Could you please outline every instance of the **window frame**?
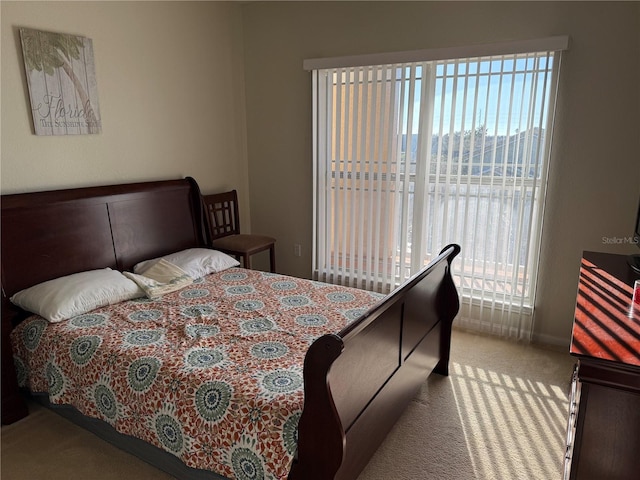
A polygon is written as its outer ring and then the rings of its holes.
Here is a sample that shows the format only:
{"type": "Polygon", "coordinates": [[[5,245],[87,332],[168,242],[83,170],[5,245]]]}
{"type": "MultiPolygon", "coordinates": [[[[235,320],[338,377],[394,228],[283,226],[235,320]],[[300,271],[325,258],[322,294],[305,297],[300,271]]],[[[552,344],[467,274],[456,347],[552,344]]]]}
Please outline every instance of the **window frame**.
{"type": "MultiPolygon", "coordinates": [[[[314,166],[313,173],[313,215],[314,235],[312,251],[314,266],[314,278],[326,281],[326,276],[317,269],[318,249],[317,245],[318,231],[326,232],[327,224],[326,219],[318,215],[319,190],[327,188],[326,175],[318,174],[318,156],[327,156],[326,145],[317,139],[318,126],[326,123],[326,110],[318,108],[319,102],[328,102],[325,94],[318,88],[320,82],[318,72],[328,68],[351,67],[425,61],[452,60],[474,57],[487,57],[497,55],[520,54],[547,51],[554,51],[550,82],[553,89],[552,100],[556,102],[559,71],[562,51],[568,49],[569,41],[568,35],[543,39],[483,45],[379,54],[304,60],[304,69],[312,71],[312,89],[313,93],[312,112],[312,141],[314,166]]],[[[538,188],[543,189],[536,223],[529,226],[537,231],[530,246],[532,250],[539,252],[547,181],[555,107],[555,103],[548,106],[550,114],[545,126],[548,135],[542,154],[546,159],[543,163],[538,188]]],[[[524,323],[531,327],[535,300],[537,273],[537,264],[533,264],[534,255],[528,255],[529,263],[526,267],[533,273],[528,295],[517,305],[507,302],[501,306],[499,300],[494,299],[490,307],[490,315],[494,315],[496,306],[503,311],[506,309],[509,316],[513,314],[530,317],[524,323]]],[[[459,281],[463,302],[468,304],[469,312],[473,309],[479,310],[476,320],[484,324],[485,311],[487,307],[483,299],[474,294],[473,289],[465,288],[463,280],[464,272],[461,272],[459,281]]],[[[420,228],[417,237],[412,238],[422,247],[411,251],[411,270],[415,273],[424,263],[424,231],[420,228]]],[[[430,180],[445,175],[423,171],[408,174],[423,176],[426,180],[419,183],[419,189],[429,188],[430,180]]],[[[481,176],[475,177],[468,172],[466,185],[482,185],[488,178],[481,176]]],[[[345,272],[337,272],[338,278],[334,279],[337,283],[359,285],[350,278],[345,278],[345,272]]],[[[423,155],[430,150],[431,135],[427,135],[428,140],[418,145],[423,155]]],[[[424,77],[422,85],[425,89],[428,76],[431,83],[436,73],[434,67],[430,75],[423,72],[424,77]]],[[[433,127],[426,122],[420,127],[428,132],[433,127]]],[[[401,275],[396,277],[396,286],[404,279],[401,275]]],[[[404,176],[406,182],[406,174],[398,172],[397,176],[404,176]]],[[[435,181],[436,186],[447,183],[435,181]]],[[[517,336],[524,336],[518,328],[517,336]]],[[[433,120],[433,111],[427,116],[433,120]]],[[[371,280],[374,285],[378,283],[375,278],[371,280]]],[[[421,162],[416,162],[418,170],[421,162]]],[[[424,191],[416,192],[424,196],[424,191]]],[[[463,184],[458,179],[458,185],[463,184]]]]}

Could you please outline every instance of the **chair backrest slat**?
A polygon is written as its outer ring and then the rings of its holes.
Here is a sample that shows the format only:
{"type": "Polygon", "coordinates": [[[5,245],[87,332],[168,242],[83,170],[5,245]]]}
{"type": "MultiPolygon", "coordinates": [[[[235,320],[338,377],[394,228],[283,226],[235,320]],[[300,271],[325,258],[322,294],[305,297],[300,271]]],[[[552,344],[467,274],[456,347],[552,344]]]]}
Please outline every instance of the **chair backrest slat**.
{"type": "Polygon", "coordinates": [[[239,213],[236,190],[208,195],[203,195],[203,200],[211,237],[212,240],[226,236],[240,233],[239,213]]]}

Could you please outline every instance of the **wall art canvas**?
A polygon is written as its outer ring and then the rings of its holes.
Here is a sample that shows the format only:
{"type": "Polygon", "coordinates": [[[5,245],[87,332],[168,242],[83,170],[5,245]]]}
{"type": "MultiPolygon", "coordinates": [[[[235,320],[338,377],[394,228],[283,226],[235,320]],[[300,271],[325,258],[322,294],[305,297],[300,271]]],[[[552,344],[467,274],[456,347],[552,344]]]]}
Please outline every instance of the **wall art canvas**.
{"type": "Polygon", "coordinates": [[[21,28],[20,33],[35,133],[41,135],[97,134],[102,131],[98,99],[92,39],[80,36],[21,28]]]}

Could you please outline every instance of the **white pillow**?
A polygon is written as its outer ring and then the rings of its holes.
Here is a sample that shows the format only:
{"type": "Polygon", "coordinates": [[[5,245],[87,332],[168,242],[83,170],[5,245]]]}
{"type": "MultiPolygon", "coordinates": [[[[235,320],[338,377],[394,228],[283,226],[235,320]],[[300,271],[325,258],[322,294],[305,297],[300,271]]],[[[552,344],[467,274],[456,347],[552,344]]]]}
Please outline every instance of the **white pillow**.
{"type": "Polygon", "coordinates": [[[25,289],[15,294],[10,298],[11,302],[27,311],[40,315],[52,323],[61,321],[82,314],[100,307],[144,296],[144,293],[135,282],[125,277],[121,272],[107,268],[98,270],[86,271],[47,281],[25,289]]]}
{"type": "Polygon", "coordinates": [[[238,261],[232,257],[219,251],[203,248],[191,248],[158,258],[141,262],[134,266],[134,273],[138,274],[142,274],[156,262],[160,260],[161,258],[177,266],[183,270],[194,279],[200,278],[211,273],[215,273],[239,265],[238,261]]]}

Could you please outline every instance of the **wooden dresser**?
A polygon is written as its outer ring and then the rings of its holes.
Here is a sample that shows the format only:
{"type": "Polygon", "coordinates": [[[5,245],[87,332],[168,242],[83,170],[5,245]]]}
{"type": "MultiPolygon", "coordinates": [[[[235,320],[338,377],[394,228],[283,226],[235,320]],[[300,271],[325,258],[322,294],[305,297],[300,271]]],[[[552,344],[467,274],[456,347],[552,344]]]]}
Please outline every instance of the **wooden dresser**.
{"type": "Polygon", "coordinates": [[[577,358],[572,384],[567,435],[567,447],[564,472],[565,480],[640,479],[640,308],[632,309],[632,288],[634,280],[640,277],[627,265],[627,256],[584,251],[581,265],[570,353],[577,358]]]}

